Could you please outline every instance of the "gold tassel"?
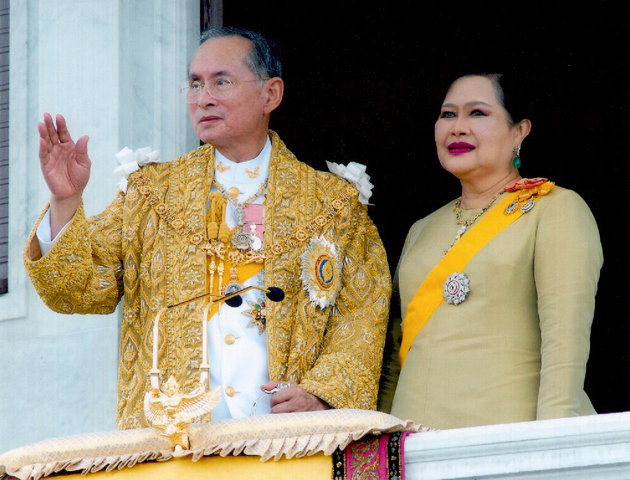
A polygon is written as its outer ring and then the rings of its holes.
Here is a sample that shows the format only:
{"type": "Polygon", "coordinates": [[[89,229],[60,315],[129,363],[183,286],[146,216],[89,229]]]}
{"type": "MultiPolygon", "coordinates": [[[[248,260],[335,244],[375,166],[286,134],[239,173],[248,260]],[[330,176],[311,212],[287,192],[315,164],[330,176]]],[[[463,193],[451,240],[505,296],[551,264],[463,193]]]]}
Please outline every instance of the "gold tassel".
{"type": "Polygon", "coordinates": [[[228,242],[230,230],[225,221],[226,217],[227,202],[223,202],[223,213],[221,221],[221,223],[219,231],[219,241],[226,243],[228,242]]]}
{"type": "Polygon", "coordinates": [[[209,197],[210,205],[210,209],[208,213],[209,214],[209,218],[207,222],[208,228],[208,238],[210,242],[216,239],[218,234],[218,228],[217,219],[216,215],[217,205],[222,199],[219,194],[217,197],[217,192],[212,192],[209,197]]]}
{"type": "MultiPolygon", "coordinates": [[[[206,219],[208,239],[211,243],[218,239],[220,230],[218,219],[221,223],[221,229],[223,227],[227,202],[224,200],[219,192],[210,192],[209,199],[210,207],[206,219]],[[223,216],[219,219],[217,218],[221,215],[221,211],[223,211],[223,216]]],[[[208,267],[208,273],[210,277],[209,293],[215,293],[214,288],[214,276],[217,271],[217,263],[216,254],[211,254],[210,263],[208,267]]],[[[224,270],[222,266],[220,270],[224,270]]]]}
{"type": "MultiPolygon", "coordinates": [[[[225,222],[226,217],[227,201],[223,205],[223,211],[220,228],[219,229],[219,242],[227,243],[229,236],[229,228],[225,222]]],[[[225,267],[225,262],[221,258],[218,266],[219,286],[219,294],[222,295],[224,294],[223,287],[223,278],[225,267]]]]}

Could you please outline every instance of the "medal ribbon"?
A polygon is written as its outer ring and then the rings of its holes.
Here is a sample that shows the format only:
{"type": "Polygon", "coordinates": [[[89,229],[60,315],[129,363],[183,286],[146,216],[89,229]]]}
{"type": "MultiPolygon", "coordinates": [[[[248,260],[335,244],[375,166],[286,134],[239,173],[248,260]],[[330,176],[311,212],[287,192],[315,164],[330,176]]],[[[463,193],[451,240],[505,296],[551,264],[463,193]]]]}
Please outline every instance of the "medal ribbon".
{"type": "MultiPolygon", "coordinates": [[[[420,331],[443,301],[443,286],[447,277],[455,272],[462,272],[470,260],[484,247],[503,230],[524,214],[519,208],[511,214],[504,214],[505,209],[512,203],[517,202],[520,190],[509,194],[474,225],[450,250],[434,268],[425,279],[416,292],[406,311],[402,326],[402,340],[399,354],[401,369],[413,342],[420,331]]],[[[535,202],[540,199],[541,195],[536,195],[530,198],[535,202]]]]}

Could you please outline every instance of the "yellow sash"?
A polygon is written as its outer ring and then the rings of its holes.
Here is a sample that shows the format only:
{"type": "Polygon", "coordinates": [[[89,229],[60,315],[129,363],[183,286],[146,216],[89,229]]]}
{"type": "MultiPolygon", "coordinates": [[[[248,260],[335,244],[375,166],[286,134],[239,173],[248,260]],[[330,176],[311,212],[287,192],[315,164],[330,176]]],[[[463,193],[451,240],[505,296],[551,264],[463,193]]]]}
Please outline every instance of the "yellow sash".
{"type": "MultiPolygon", "coordinates": [[[[207,211],[206,220],[207,223],[216,222],[215,227],[222,224],[226,227],[225,222],[222,217],[225,212],[225,207],[226,201],[222,199],[220,192],[214,192],[210,194],[211,208],[207,211]]],[[[238,271],[238,281],[241,285],[263,269],[263,263],[249,263],[237,267],[238,271]]],[[[212,280],[211,274],[208,270],[207,259],[206,260],[206,293],[214,293],[216,295],[222,295],[226,292],[219,292],[220,276],[217,268],[216,268],[212,280]],[[212,292],[210,292],[210,285],[213,285],[212,292]]],[[[233,265],[225,254],[222,279],[222,287],[229,283],[230,273],[233,265]]],[[[216,304],[211,307],[208,317],[210,319],[220,309],[220,304],[216,304]]],[[[232,228],[229,232],[227,239],[228,244],[236,228],[232,228]]],[[[217,266],[220,262],[219,258],[214,257],[217,266]]],[[[218,231],[213,234],[209,234],[209,236],[215,237],[218,231]]]]}
{"type": "MultiPolygon", "coordinates": [[[[399,353],[401,369],[413,342],[419,332],[443,301],[443,286],[447,277],[456,272],[462,272],[473,257],[498,234],[524,214],[519,208],[513,214],[505,214],[505,208],[517,200],[521,191],[511,193],[479,220],[477,224],[458,241],[434,268],[420,285],[407,309],[402,327],[403,336],[399,353]]],[[[536,195],[530,198],[535,202],[540,199],[540,195],[536,195]]]]}
{"type": "MultiPolygon", "coordinates": [[[[249,279],[263,269],[263,264],[252,263],[250,264],[242,265],[238,267],[238,279],[240,284],[244,284],[249,279]]],[[[223,287],[228,281],[232,265],[227,257],[225,260],[224,268],[223,287]]],[[[214,284],[214,293],[218,295],[219,275],[215,271],[213,286],[214,284]]],[[[211,309],[208,316],[209,320],[217,312],[220,307],[220,304],[215,304],[211,309]]],[[[205,275],[208,277],[207,284],[209,286],[209,280],[210,274],[205,275]]]]}

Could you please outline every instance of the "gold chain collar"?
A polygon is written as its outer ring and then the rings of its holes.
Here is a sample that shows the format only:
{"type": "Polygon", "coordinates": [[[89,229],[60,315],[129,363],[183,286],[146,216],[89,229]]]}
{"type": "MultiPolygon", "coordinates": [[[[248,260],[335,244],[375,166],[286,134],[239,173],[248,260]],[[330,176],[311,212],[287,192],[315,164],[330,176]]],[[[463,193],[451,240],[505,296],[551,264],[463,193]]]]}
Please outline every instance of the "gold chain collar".
{"type": "Polygon", "coordinates": [[[494,203],[505,191],[502,188],[498,193],[494,195],[488,203],[478,212],[469,219],[465,221],[462,218],[462,209],[461,207],[462,197],[458,198],[455,203],[454,210],[456,216],[457,224],[460,225],[464,225],[468,227],[475,223],[475,221],[489,209],[494,203]]]}
{"type": "MultiPolygon", "coordinates": [[[[340,198],[334,200],[324,207],[324,211],[315,217],[312,222],[270,246],[264,249],[274,255],[280,255],[287,252],[310,239],[316,233],[322,229],[339,213],[344,209],[345,202],[357,194],[355,189],[352,185],[348,185],[340,198]]],[[[145,196],[149,205],[153,206],[157,214],[182,237],[188,237],[190,243],[199,246],[205,239],[208,243],[205,232],[205,227],[201,232],[186,223],[179,215],[175,213],[161,200],[165,197],[160,190],[152,186],[142,170],[138,170],[134,175],[140,193],[145,196]]]]}

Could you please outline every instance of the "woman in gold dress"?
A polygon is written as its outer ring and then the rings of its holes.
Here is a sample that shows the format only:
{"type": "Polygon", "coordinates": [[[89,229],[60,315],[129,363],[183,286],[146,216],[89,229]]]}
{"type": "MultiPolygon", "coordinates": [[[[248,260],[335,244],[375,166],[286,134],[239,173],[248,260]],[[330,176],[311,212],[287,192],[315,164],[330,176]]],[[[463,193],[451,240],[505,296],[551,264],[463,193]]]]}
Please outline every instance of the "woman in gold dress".
{"type": "Polygon", "coordinates": [[[583,389],[596,290],[603,259],[597,226],[588,206],[575,192],[559,187],[543,178],[523,179],[519,174],[521,144],[531,130],[531,121],[517,116],[508,103],[501,74],[462,76],[449,87],[434,129],[437,151],[441,166],[461,182],[462,196],[415,223],[407,236],[395,280],[403,321],[390,319],[393,349],[385,356],[380,407],[396,416],[441,429],[575,416],[596,413],[583,389]]]}

